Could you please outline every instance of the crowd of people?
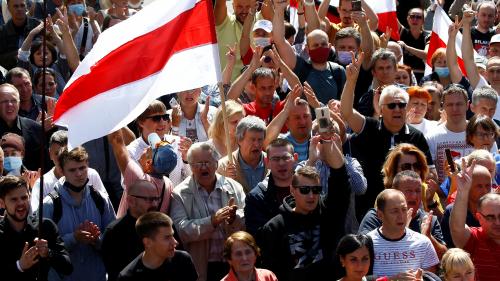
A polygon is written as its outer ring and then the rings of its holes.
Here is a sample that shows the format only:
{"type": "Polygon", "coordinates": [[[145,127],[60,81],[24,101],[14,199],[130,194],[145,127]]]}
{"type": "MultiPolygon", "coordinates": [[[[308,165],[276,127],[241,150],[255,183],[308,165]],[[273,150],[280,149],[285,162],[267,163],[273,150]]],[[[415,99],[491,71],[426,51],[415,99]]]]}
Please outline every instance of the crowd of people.
{"type": "Polygon", "coordinates": [[[394,40],[392,29],[380,30],[378,13],[366,0],[340,0],[337,8],[330,5],[330,0],[213,0],[214,19],[222,71],[222,85],[208,85],[162,96],[126,127],[69,150],[67,129],[54,124],[52,119],[57,102],[73,72],[99,39],[100,33],[143,10],[142,0],[47,0],[47,12],[39,0],[3,0],[0,20],[0,278],[4,280],[85,280],[300,281],[304,280],[381,281],[494,281],[500,276],[500,154],[498,148],[500,132],[500,1],[440,0],[432,1],[396,0],[399,40],[394,40]],[[446,48],[429,49],[433,15],[441,8],[451,17],[446,48]],[[457,55],[456,40],[461,40],[461,54],[457,55]],[[432,71],[424,71],[428,57],[432,71]]]}

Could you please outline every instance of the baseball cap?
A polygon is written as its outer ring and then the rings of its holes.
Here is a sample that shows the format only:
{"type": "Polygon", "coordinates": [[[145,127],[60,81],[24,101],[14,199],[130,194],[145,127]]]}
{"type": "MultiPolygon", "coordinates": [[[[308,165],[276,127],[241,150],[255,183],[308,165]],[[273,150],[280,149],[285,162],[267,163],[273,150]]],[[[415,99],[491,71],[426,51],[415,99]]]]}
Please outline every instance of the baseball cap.
{"type": "Polygon", "coordinates": [[[490,45],[494,43],[500,43],[500,34],[495,34],[495,35],[491,37],[490,43],[489,43],[490,45]]]}
{"type": "Polygon", "coordinates": [[[259,20],[254,23],[253,31],[254,31],[258,29],[262,29],[267,32],[270,33],[272,30],[272,25],[271,21],[267,20],[259,20]]]}
{"type": "MultiPolygon", "coordinates": [[[[474,57],[474,61],[477,67],[479,67],[483,69],[486,69],[487,61],[488,60],[484,57],[479,55],[477,55],[474,57]]],[[[500,44],[500,41],[499,42],[500,44]]]]}
{"type": "Polygon", "coordinates": [[[13,148],[17,150],[18,151],[24,151],[24,142],[22,137],[16,134],[12,133],[9,133],[2,136],[1,141],[1,148],[13,148]]]}
{"type": "Polygon", "coordinates": [[[153,164],[153,168],[156,174],[167,175],[171,173],[177,164],[177,155],[174,149],[170,143],[160,139],[157,133],[151,133],[148,137],[148,141],[152,149],[153,164]]]}

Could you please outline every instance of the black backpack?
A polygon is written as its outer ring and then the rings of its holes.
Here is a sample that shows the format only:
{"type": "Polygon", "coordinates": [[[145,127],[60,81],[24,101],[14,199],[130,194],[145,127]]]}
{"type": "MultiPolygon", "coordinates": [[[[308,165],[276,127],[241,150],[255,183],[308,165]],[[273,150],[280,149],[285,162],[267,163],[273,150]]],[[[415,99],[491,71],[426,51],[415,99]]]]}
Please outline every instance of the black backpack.
{"type": "MultiPolygon", "coordinates": [[[[47,195],[52,199],[53,203],[53,213],[52,220],[57,224],[61,218],[62,216],[62,200],[57,190],[54,190],[47,195]]],[[[105,202],[104,198],[102,196],[93,186],[89,185],[90,193],[91,197],[93,200],[95,204],[101,215],[101,216],[104,214],[105,202]]]]}

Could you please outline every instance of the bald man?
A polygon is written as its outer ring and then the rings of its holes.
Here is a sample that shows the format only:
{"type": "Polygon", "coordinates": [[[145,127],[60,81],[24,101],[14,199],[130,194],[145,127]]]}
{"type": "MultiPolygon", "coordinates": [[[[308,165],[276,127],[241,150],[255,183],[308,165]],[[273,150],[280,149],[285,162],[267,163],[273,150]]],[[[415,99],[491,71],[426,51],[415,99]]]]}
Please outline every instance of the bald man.
{"type": "Polygon", "coordinates": [[[483,281],[490,281],[497,280],[500,273],[500,267],[498,267],[498,260],[500,260],[500,195],[493,193],[487,193],[479,198],[473,214],[479,222],[480,227],[469,227],[466,223],[466,215],[470,202],[470,198],[480,196],[480,191],[491,189],[491,177],[489,172],[485,167],[473,165],[457,175],[455,175],[457,184],[457,195],[453,209],[451,213],[450,227],[453,240],[456,246],[462,248],[470,253],[477,271],[477,279],[483,281]],[[490,182],[486,182],[489,176],[490,182]]]}

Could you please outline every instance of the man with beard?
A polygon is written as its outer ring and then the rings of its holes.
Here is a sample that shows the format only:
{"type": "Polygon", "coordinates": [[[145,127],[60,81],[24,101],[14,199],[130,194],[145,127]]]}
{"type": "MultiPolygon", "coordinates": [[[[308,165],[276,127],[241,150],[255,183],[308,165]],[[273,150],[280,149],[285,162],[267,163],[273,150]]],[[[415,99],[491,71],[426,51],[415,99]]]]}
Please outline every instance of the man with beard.
{"type": "Polygon", "coordinates": [[[279,213],[279,206],[283,203],[283,199],[290,194],[290,185],[292,181],[293,171],[297,161],[297,156],[291,143],[286,140],[278,138],[272,141],[267,148],[267,155],[265,161],[271,172],[268,176],[247,194],[244,209],[246,230],[251,234],[255,236],[258,229],[279,213]]]}
{"type": "Polygon", "coordinates": [[[56,226],[51,220],[44,219],[42,223],[42,236],[38,238],[38,221],[33,217],[29,216],[29,193],[26,181],[21,178],[14,176],[5,176],[0,179],[0,207],[5,208],[5,216],[0,219],[0,246],[2,250],[0,257],[0,272],[2,272],[2,279],[22,281],[27,280],[47,280],[48,276],[49,268],[53,268],[58,274],[66,275],[71,273],[72,268],[68,253],[65,248],[56,226]],[[41,279],[37,278],[39,272],[41,279]]]}
{"type": "Polygon", "coordinates": [[[99,251],[101,244],[101,229],[105,229],[109,223],[115,219],[115,213],[108,197],[103,197],[93,186],[88,184],[88,154],[81,146],[69,151],[65,148],[59,156],[59,164],[65,177],[65,183],[58,182],[55,187],[56,192],[52,193],[45,197],[43,205],[45,217],[52,219],[56,222],[74,265],[74,270],[71,275],[67,276],[62,280],[84,280],[106,281],[106,271],[99,251]]]}
{"type": "Polygon", "coordinates": [[[147,180],[138,180],[130,186],[127,194],[128,208],[126,215],[109,224],[104,233],[101,250],[108,275],[108,281],[114,281],[122,269],[126,266],[144,250],[143,245],[138,236],[135,230],[136,220],[144,214],[157,210],[160,198],[157,193],[155,185],[147,180]]]}

